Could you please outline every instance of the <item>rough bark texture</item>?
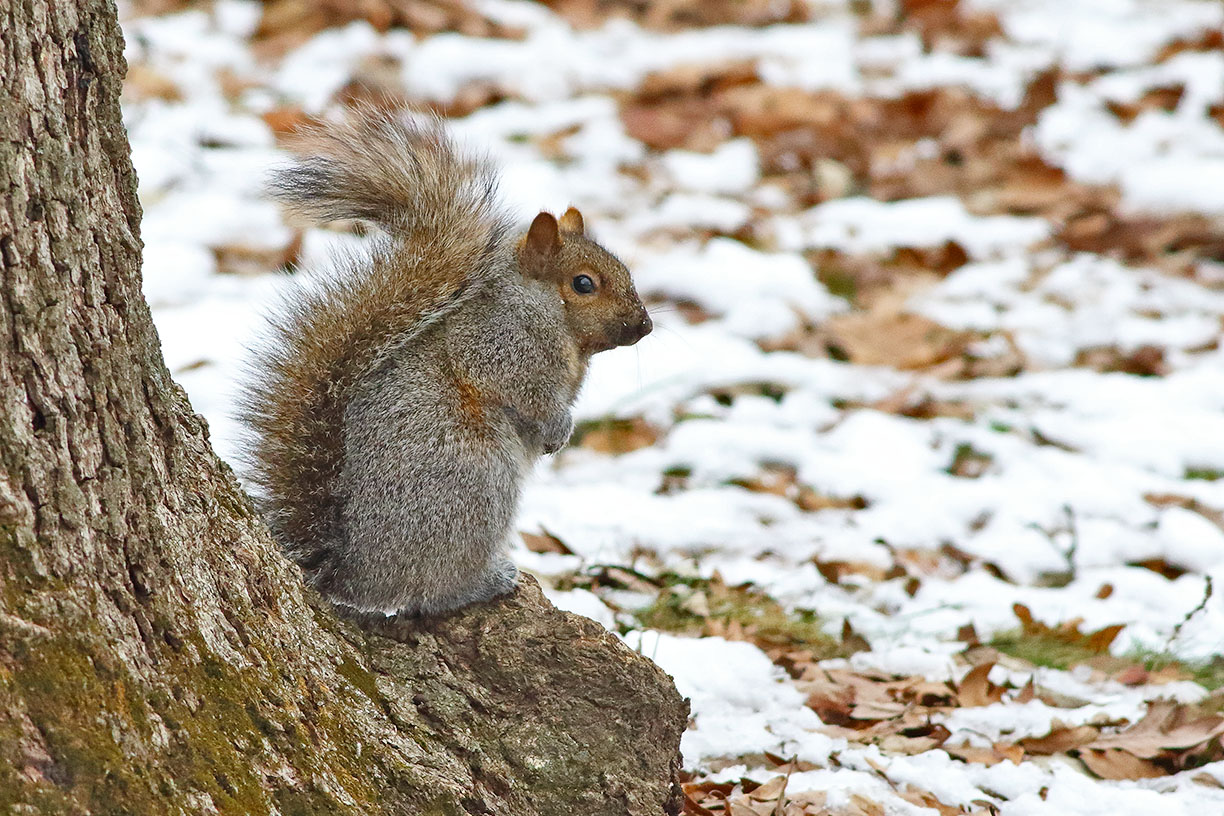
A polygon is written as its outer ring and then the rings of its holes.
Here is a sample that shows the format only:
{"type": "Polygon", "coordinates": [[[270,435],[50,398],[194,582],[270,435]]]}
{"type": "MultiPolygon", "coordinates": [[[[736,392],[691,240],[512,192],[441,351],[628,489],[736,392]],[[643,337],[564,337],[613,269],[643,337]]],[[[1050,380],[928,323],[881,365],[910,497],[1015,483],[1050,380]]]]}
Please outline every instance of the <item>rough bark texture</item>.
{"type": "Polygon", "coordinates": [[[118,103],[124,61],[113,6],[93,0],[10,0],[0,5],[0,482],[0,812],[27,814],[658,814],[678,811],[675,763],[688,709],[664,674],[592,623],[554,610],[531,582],[507,602],[471,609],[440,623],[380,623],[383,636],[336,618],[303,588],[298,573],[278,554],[229,470],[211,453],[204,424],[168,375],[139,285],[139,209],[118,103]]]}

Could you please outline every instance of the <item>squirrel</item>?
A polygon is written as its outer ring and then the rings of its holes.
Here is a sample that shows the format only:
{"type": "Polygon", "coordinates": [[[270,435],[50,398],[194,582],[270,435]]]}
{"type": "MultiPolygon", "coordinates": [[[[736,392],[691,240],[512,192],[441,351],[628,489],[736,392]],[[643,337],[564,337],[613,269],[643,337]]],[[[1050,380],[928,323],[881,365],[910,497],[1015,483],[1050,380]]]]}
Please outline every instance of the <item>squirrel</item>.
{"type": "Polygon", "coordinates": [[[270,317],[265,342],[254,352],[239,417],[247,429],[247,458],[259,508],[280,545],[327,600],[356,611],[412,615],[440,614],[511,592],[518,574],[507,553],[522,484],[540,456],[561,450],[574,430],[571,410],[593,354],[643,339],[653,327],[624,264],[587,235],[582,215],[571,206],[559,219],[543,211],[520,233],[497,196],[498,176],[487,158],[459,151],[440,121],[366,107],[351,111],[342,121],[309,129],[297,141],[295,162],[273,173],[268,190],[292,212],[318,222],[353,219],[368,222],[381,231],[366,254],[341,259],[323,279],[302,287],[270,317]]]}

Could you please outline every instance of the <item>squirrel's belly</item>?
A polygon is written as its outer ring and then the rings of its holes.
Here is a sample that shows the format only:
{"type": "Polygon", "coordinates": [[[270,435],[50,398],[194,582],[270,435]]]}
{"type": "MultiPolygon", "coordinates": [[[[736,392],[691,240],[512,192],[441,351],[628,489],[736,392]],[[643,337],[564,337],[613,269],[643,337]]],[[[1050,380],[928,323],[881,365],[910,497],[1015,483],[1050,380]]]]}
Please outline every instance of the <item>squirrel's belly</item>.
{"type": "Polygon", "coordinates": [[[493,411],[462,416],[437,396],[449,392],[397,387],[408,384],[401,381],[366,390],[345,412],[344,460],[340,482],[345,536],[336,556],[327,587],[319,588],[339,601],[364,609],[415,609],[429,606],[434,598],[454,596],[488,570],[489,562],[501,556],[515,516],[520,487],[532,459],[507,419],[493,411]]]}

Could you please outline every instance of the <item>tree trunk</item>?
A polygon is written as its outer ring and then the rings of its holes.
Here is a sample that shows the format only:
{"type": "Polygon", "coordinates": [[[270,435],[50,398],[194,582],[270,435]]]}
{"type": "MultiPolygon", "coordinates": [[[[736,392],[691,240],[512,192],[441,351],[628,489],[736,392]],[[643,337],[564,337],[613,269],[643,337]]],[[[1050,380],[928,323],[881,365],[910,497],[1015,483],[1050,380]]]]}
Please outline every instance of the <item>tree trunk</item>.
{"type": "Polygon", "coordinates": [[[303,587],[298,572],[277,551],[230,472],[208,447],[207,429],[166,371],[139,284],[139,208],[118,102],[124,63],[114,7],[105,0],[8,0],[0,9],[0,497],[0,812],[27,814],[657,814],[678,812],[677,747],[688,711],[666,675],[594,624],[553,609],[529,580],[515,597],[437,622],[378,624],[381,635],[338,619],[303,587]]]}

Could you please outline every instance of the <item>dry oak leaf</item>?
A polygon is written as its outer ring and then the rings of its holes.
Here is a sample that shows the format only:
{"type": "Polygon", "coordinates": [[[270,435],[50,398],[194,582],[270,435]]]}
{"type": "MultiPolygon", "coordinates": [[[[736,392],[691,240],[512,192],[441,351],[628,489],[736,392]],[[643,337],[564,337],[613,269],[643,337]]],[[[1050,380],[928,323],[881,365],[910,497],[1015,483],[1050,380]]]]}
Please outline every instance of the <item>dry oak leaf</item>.
{"type": "Polygon", "coordinates": [[[1027,606],[1017,603],[1013,605],[1013,612],[1020,621],[1023,633],[1027,636],[1034,636],[1053,639],[1079,647],[1096,654],[1106,654],[1119,633],[1125,628],[1124,624],[1111,625],[1093,632],[1082,632],[1079,627],[1083,619],[1077,619],[1065,622],[1052,627],[1035,619],[1027,606]]]}
{"type": "Polygon", "coordinates": [[[1090,725],[1068,726],[1055,720],[1049,733],[1041,737],[1029,737],[1019,740],[1019,744],[1026,753],[1033,755],[1051,755],[1075,749],[1092,742],[1100,736],[1099,729],[1090,725]]]}
{"type": "Polygon", "coordinates": [[[775,801],[781,798],[784,794],[788,779],[786,775],[780,775],[774,777],[753,790],[748,794],[749,798],[759,801],[775,801]]]}
{"type": "Polygon", "coordinates": [[[574,555],[573,551],[560,539],[542,527],[539,534],[520,532],[520,536],[528,550],[535,553],[554,553],[568,555],[574,555]]]}
{"type": "Polygon", "coordinates": [[[976,666],[967,673],[957,688],[957,703],[963,707],[978,707],[1000,702],[1005,692],[1004,688],[990,682],[988,678],[989,673],[994,666],[995,662],[987,662],[976,666]]]}
{"type": "Polygon", "coordinates": [[[1158,757],[1170,751],[1178,751],[1197,747],[1224,734],[1224,715],[1195,716],[1200,713],[1191,707],[1165,700],[1150,702],[1145,717],[1133,726],[1119,733],[1099,738],[1085,747],[1100,750],[1121,749],[1137,757],[1149,759],[1158,757]]]}
{"type": "Polygon", "coordinates": [[[852,313],[831,318],[822,325],[821,330],[849,361],[863,365],[883,365],[906,370],[923,369],[964,355],[967,349],[977,338],[973,333],[952,330],[919,315],[904,313],[852,313]]]}
{"type": "Polygon", "coordinates": [[[1099,738],[1079,749],[1080,758],[1093,773],[1105,779],[1130,779],[1151,778],[1177,772],[1191,764],[1218,759],[1221,753],[1219,738],[1224,732],[1224,715],[1200,716],[1200,712],[1193,707],[1163,700],[1150,703],[1146,716],[1133,726],[1119,733],[1099,738]]]}
{"type": "Polygon", "coordinates": [[[961,807],[948,805],[940,801],[931,792],[907,788],[897,792],[902,799],[918,806],[935,810],[942,816],[962,816],[965,812],[961,807]]]}
{"type": "Polygon", "coordinates": [[[934,724],[922,729],[907,729],[902,733],[886,735],[876,742],[880,749],[887,753],[910,755],[917,755],[941,747],[952,734],[945,726],[934,724]],[[909,736],[911,730],[929,732],[925,735],[909,736]]]}
{"type": "Polygon", "coordinates": [[[1018,766],[1024,757],[1024,749],[1019,745],[1003,743],[994,743],[991,747],[973,746],[966,743],[958,746],[952,746],[944,745],[942,749],[950,755],[961,759],[967,762],[991,766],[1004,761],[1009,761],[1018,766]]]}

